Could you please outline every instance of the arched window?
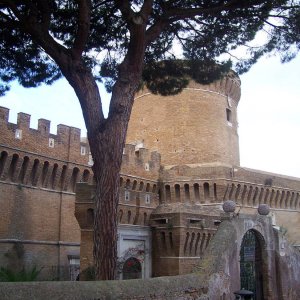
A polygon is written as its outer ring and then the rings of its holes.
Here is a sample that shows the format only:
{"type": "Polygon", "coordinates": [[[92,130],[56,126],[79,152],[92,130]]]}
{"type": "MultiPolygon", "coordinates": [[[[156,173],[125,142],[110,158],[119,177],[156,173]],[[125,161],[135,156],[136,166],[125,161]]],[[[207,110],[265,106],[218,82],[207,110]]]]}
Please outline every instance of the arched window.
{"type": "Polygon", "coordinates": [[[82,180],[84,182],[88,182],[89,180],[90,175],[90,171],[86,169],[85,169],[83,173],[82,180]]]}

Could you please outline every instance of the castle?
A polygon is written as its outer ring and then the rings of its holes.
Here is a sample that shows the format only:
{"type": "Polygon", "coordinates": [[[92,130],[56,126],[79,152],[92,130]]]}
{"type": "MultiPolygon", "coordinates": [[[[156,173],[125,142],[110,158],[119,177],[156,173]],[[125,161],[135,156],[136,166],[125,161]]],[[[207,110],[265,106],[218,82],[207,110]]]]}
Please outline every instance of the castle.
{"type": "MultiPolygon", "coordinates": [[[[226,249],[228,255],[225,273],[231,276],[233,290],[242,287],[254,291],[257,299],[294,299],[288,296],[296,293],[292,287],[299,285],[300,261],[298,248],[300,243],[300,179],[241,167],[239,163],[237,108],[240,97],[240,80],[235,74],[231,73],[222,79],[209,85],[200,85],[193,82],[178,95],[163,97],[142,89],[136,96],[127,135],[127,143],[124,149],[120,181],[118,244],[118,273],[120,279],[143,278],[158,276],[184,274],[194,270],[216,240],[226,240],[226,232],[222,227],[227,221],[236,233],[236,237],[226,249]],[[285,276],[280,275],[287,268],[290,272],[285,276]],[[278,272],[277,278],[271,276],[272,272],[278,272]]],[[[50,120],[39,119],[38,129],[30,129],[30,115],[19,113],[17,125],[8,122],[8,109],[1,107],[0,112],[0,192],[0,266],[32,265],[43,266],[40,277],[49,278],[50,274],[58,279],[73,280],[78,276],[80,263],[81,279],[89,279],[87,270],[92,267],[93,203],[94,188],[91,167],[93,163],[87,141],[81,138],[79,129],[58,124],[56,136],[50,133],[50,120]]]]}

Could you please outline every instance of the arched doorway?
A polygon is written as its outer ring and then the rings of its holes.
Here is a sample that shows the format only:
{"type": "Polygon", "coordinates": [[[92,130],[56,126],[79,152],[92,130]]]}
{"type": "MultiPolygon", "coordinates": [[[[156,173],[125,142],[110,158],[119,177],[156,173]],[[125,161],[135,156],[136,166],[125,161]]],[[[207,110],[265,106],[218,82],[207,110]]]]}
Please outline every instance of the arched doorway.
{"type": "Polygon", "coordinates": [[[260,239],[257,232],[253,230],[248,230],[243,238],[240,253],[240,271],[241,289],[245,289],[254,292],[254,300],[263,300],[263,270],[262,247],[262,238],[260,239]]]}
{"type": "Polygon", "coordinates": [[[131,257],[125,261],[122,272],[123,274],[123,279],[137,279],[142,278],[142,267],[140,262],[137,258],[131,257]]]}

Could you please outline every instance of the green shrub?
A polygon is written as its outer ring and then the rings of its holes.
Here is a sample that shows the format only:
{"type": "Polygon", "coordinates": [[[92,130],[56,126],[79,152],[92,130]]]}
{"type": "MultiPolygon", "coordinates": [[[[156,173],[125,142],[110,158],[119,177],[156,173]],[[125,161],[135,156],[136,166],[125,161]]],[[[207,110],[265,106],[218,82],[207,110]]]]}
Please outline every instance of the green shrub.
{"type": "Polygon", "coordinates": [[[25,268],[24,268],[20,271],[14,271],[4,267],[0,267],[0,281],[5,282],[14,282],[31,281],[35,281],[40,272],[41,272],[42,268],[39,269],[35,266],[29,270],[25,270],[25,268]]]}

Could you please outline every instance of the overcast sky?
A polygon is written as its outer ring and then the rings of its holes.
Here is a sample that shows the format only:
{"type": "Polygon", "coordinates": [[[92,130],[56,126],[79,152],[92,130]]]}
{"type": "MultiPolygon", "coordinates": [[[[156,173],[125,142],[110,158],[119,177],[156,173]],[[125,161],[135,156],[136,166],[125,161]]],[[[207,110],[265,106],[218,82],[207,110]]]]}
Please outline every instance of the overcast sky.
{"type": "MultiPolygon", "coordinates": [[[[240,145],[241,166],[271,172],[292,176],[300,177],[300,96],[300,55],[291,62],[286,64],[281,64],[278,58],[271,57],[262,59],[246,74],[241,76],[242,84],[242,96],[240,101],[238,113],[240,145]]],[[[42,117],[51,121],[51,132],[55,134],[57,123],[82,128],[82,136],[87,136],[79,104],[73,90],[63,79],[50,86],[43,86],[33,89],[25,89],[15,84],[5,97],[0,98],[0,106],[11,108],[9,122],[16,123],[17,113],[22,111],[31,115],[31,128],[37,128],[37,120],[42,117]]],[[[108,106],[108,96],[104,101],[104,109],[107,114],[108,106]]]]}

